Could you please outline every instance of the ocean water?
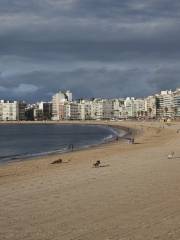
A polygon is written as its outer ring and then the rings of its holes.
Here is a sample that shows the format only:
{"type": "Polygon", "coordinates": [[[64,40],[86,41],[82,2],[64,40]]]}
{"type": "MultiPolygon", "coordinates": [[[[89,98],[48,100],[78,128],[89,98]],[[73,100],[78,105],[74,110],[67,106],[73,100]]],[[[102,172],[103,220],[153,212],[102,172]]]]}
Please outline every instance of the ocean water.
{"type": "Polygon", "coordinates": [[[14,161],[27,158],[60,152],[65,152],[71,150],[73,143],[73,150],[77,149],[84,148],[111,140],[117,136],[117,133],[113,129],[104,126],[86,125],[75,125],[65,124],[61,125],[55,124],[27,124],[23,125],[11,124],[2,124],[0,127],[0,163],[5,163],[10,161],[14,161]]]}

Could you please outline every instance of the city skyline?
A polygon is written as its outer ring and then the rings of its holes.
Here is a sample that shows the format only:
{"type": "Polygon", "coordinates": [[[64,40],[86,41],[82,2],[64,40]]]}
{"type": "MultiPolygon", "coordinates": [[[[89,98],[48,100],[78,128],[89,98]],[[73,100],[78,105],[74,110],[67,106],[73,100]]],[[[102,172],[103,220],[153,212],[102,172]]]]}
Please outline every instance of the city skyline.
{"type": "Polygon", "coordinates": [[[114,0],[109,1],[105,0],[64,0],[60,1],[50,0],[31,0],[27,1],[21,0],[14,0],[10,2],[6,0],[0,0],[0,17],[1,21],[0,32],[0,98],[4,99],[11,98],[34,102],[40,99],[48,100],[58,89],[70,89],[77,98],[102,97],[120,97],[133,96],[142,97],[159,92],[163,89],[177,88],[180,83],[180,47],[179,20],[180,1],[156,0],[149,1],[137,0],[128,0],[124,1],[114,0]]]}
{"type": "Polygon", "coordinates": [[[53,95],[51,102],[42,102],[40,101],[33,104],[27,104],[26,102],[16,101],[10,101],[0,100],[0,121],[19,121],[28,120],[34,121],[51,120],[55,121],[68,120],[113,120],[133,118],[136,119],[154,119],[169,118],[174,119],[180,117],[180,88],[177,88],[176,91],[166,90],[151,96],[146,96],[146,98],[133,98],[135,97],[120,98],[104,99],[106,98],[81,99],[77,100],[73,99],[73,93],[68,90],[64,91],[60,91],[53,95]]]}

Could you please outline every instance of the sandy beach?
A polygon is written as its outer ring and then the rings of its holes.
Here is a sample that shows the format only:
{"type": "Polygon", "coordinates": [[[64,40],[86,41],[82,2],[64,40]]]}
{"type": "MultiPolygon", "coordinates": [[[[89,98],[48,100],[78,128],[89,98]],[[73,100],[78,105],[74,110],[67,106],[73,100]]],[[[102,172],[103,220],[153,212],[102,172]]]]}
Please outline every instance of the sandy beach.
{"type": "Polygon", "coordinates": [[[134,130],[135,144],[127,144],[126,140],[119,141],[99,146],[100,147],[64,154],[59,156],[55,155],[43,157],[38,159],[14,163],[0,166],[0,239],[5,240],[108,240],[148,240],[152,239],[171,240],[180,239],[180,150],[180,133],[176,133],[180,127],[180,123],[173,123],[169,126],[154,122],[113,122],[109,124],[131,128],[134,130]],[[99,159],[104,167],[92,168],[93,163],[99,159]],[[50,164],[59,157],[63,159],[63,164],[50,164]],[[172,160],[167,158],[168,154],[172,151],[176,152],[172,160]]]}

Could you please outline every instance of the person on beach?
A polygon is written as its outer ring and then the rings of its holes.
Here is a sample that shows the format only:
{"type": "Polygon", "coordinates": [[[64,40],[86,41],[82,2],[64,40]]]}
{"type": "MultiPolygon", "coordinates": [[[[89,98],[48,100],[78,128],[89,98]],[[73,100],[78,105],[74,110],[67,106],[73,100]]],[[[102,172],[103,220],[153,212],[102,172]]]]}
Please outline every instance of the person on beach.
{"type": "Polygon", "coordinates": [[[74,145],[73,144],[69,144],[69,148],[72,152],[74,149],[74,145]]]}
{"type": "Polygon", "coordinates": [[[134,138],[130,138],[129,140],[128,138],[128,144],[134,144],[134,138]]]}
{"type": "Polygon", "coordinates": [[[101,162],[99,161],[101,160],[97,160],[93,165],[95,168],[100,167],[101,162]]]}

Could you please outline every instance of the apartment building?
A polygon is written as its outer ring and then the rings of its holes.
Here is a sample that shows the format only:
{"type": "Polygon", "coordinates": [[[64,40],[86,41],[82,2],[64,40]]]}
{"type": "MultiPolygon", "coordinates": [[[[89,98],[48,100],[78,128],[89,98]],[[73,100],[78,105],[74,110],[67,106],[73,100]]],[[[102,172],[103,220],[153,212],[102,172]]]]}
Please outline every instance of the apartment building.
{"type": "Polygon", "coordinates": [[[94,99],[90,100],[80,100],[81,115],[81,119],[88,120],[98,120],[102,119],[103,113],[103,104],[101,99],[94,99]]]}
{"type": "Polygon", "coordinates": [[[147,113],[148,118],[152,118],[150,119],[156,118],[157,107],[156,98],[155,96],[147,96],[149,97],[145,98],[145,110],[147,113]]]}
{"type": "Polygon", "coordinates": [[[161,91],[161,93],[160,94],[156,94],[157,111],[157,117],[164,118],[169,118],[174,117],[174,96],[172,91],[171,90],[169,91],[161,91]]]}
{"type": "Polygon", "coordinates": [[[135,109],[134,102],[135,98],[133,98],[127,97],[124,102],[125,112],[126,118],[131,118],[135,117],[135,109]]]}
{"type": "Polygon", "coordinates": [[[174,115],[176,118],[180,118],[180,88],[179,89],[175,89],[177,90],[174,92],[174,115]]]}
{"type": "Polygon", "coordinates": [[[25,102],[11,101],[0,100],[0,121],[18,121],[25,120],[25,110],[26,104],[25,102]]]}
{"type": "Polygon", "coordinates": [[[25,108],[26,110],[27,104],[27,103],[23,101],[21,102],[19,102],[18,106],[19,104],[19,119],[17,120],[21,121],[25,121],[26,119],[25,108]]]}
{"type": "Polygon", "coordinates": [[[114,118],[114,101],[110,99],[104,99],[102,100],[103,114],[103,119],[107,119],[106,120],[114,118]]]}
{"type": "Polygon", "coordinates": [[[145,107],[145,100],[143,99],[134,99],[134,117],[140,118],[142,117],[146,117],[147,115],[147,113],[145,107]]]}
{"type": "Polygon", "coordinates": [[[37,106],[36,109],[40,111],[39,112],[42,114],[42,120],[50,120],[52,117],[52,103],[50,102],[39,102],[35,105],[37,106]]]}
{"type": "Polygon", "coordinates": [[[124,105],[124,99],[113,99],[113,118],[116,119],[121,119],[125,118],[125,113],[124,108],[125,110],[124,105]]]}
{"type": "Polygon", "coordinates": [[[69,90],[65,92],[60,91],[52,97],[52,120],[62,120],[64,117],[64,104],[67,102],[71,102],[72,100],[72,94],[69,90]]]}
{"type": "Polygon", "coordinates": [[[103,119],[104,109],[103,103],[102,99],[94,99],[91,103],[91,119],[96,120],[98,120],[103,119]]]}
{"type": "Polygon", "coordinates": [[[84,120],[84,118],[85,118],[83,113],[84,111],[84,105],[77,102],[68,102],[64,103],[64,108],[63,119],[66,120],[84,120]]]}

